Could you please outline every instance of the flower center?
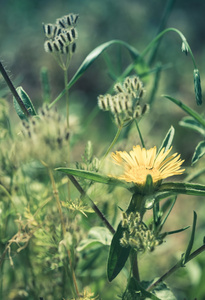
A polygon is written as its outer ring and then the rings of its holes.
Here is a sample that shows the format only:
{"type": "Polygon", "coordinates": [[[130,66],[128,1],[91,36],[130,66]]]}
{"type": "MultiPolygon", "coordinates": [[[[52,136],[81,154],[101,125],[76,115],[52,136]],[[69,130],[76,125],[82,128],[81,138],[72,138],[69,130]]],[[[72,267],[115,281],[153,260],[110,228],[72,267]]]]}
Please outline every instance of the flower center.
{"type": "Polygon", "coordinates": [[[137,167],[132,167],[126,170],[125,175],[125,177],[131,181],[132,181],[139,184],[145,184],[147,176],[149,173],[152,177],[153,181],[153,183],[155,183],[160,180],[160,171],[154,167],[151,167],[139,166],[137,167]]]}

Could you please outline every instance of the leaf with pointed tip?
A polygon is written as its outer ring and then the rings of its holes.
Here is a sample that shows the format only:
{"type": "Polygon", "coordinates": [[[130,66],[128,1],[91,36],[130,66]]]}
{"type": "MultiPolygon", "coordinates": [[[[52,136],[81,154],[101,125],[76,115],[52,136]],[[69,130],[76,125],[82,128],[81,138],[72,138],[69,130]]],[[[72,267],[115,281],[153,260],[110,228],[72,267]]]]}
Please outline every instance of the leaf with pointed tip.
{"type": "Polygon", "coordinates": [[[127,247],[122,247],[120,243],[120,240],[123,236],[123,231],[126,230],[122,227],[121,222],[120,222],[116,231],[114,235],[111,243],[108,261],[107,270],[108,280],[111,282],[120,272],[124,266],[129,256],[129,255],[131,248],[130,246],[126,248],[127,247]]]}
{"type": "Polygon", "coordinates": [[[74,83],[80,78],[95,60],[109,47],[115,44],[119,44],[125,47],[130,53],[134,60],[136,60],[139,55],[139,53],[134,47],[127,43],[121,40],[111,40],[111,41],[104,43],[97,47],[92,51],[89,53],[80,66],[76,72],[67,85],[67,86],[60,94],[50,105],[49,107],[53,106],[60,98],[62,98],[66,91],[67,88],[68,91],[74,83]]]}
{"type": "MultiPolygon", "coordinates": [[[[33,116],[37,115],[36,114],[36,112],[31,100],[28,95],[21,86],[16,89],[16,90],[21,99],[30,115],[33,116]]],[[[25,115],[20,106],[15,98],[13,98],[14,107],[18,115],[21,120],[28,120],[27,116],[25,115]]]]}
{"type": "Polygon", "coordinates": [[[171,147],[175,132],[175,130],[173,126],[171,126],[164,139],[158,151],[158,155],[162,149],[165,148],[165,152],[166,151],[171,147]]]}
{"type": "Polygon", "coordinates": [[[192,158],[192,165],[196,163],[205,153],[205,141],[201,141],[197,146],[195,149],[195,151],[192,158]]]}
{"type": "Polygon", "coordinates": [[[94,172],[76,169],[69,168],[65,168],[60,167],[55,169],[57,171],[58,171],[71,175],[79,177],[93,181],[100,183],[102,183],[111,185],[120,186],[129,189],[133,188],[134,186],[133,184],[127,183],[124,181],[122,181],[110,176],[102,175],[99,174],[94,172]]]}
{"type": "Polygon", "coordinates": [[[196,212],[194,211],[193,223],[191,236],[190,239],[187,249],[182,261],[182,264],[185,265],[189,258],[189,256],[191,252],[193,246],[195,235],[196,226],[197,216],[196,212]]]}
{"type": "Polygon", "coordinates": [[[202,116],[195,111],[193,110],[189,107],[183,103],[181,101],[167,95],[164,95],[162,96],[170,100],[180,107],[183,110],[191,116],[196,120],[204,127],[205,127],[205,118],[204,120],[202,116]]]}
{"type": "Polygon", "coordinates": [[[202,123],[200,123],[193,118],[193,117],[188,116],[183,118],[182,119],[179,123],[180,125],[184,127],[189,128],[198,132],[204,136],[205,136],[205,127],[200,124],[202,123]]]}
{"type": "Polygon", "coordinates": [[[166,183],[164,183],[159,187],[158,192],[171,192],[174,194],[181,194],[192,195],[201,196],[205,196],[205,185],[192,183],[171,182],[170,182],[166,183]]]}
{"type": "Polygon", "coordinates": [[[189,228],[190,228],[190,226],[186,226],[186,227],[176,230],[167,232],[165,233],[161,233],[163,234],[170,235],[184,231],[189,228]]]}
{"type": "Polygon", "coordinates": [[[104,227],[97,226],[91,228],[88,233],[88,237],[80,242],[77,248],[77,251],[82,251],[85,249],[86,249],[95,245],[102,245],[109,246],[111,242],[112,238],[112,236],[108,229],[104,227]]]}
{"type": "Polygon", "coordinates": [[[128,283],[125,293],[124,293],[122,298],[123,300],[127,299],[132,300],[143,299],[160,300],[157,296],[150,292],[146,291],[145,287],[142,285],[144,285],[148,286],[148,282],[139,282],[133,277],[131,277],[128,283]]]}

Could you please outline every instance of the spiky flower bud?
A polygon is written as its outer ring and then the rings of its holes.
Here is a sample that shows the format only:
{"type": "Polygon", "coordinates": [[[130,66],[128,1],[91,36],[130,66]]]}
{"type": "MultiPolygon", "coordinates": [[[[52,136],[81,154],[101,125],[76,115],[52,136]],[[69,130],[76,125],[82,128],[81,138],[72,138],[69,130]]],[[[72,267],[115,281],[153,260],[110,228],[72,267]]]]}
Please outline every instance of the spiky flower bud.
{"type": "Polygon", "coordinates": [[[198,69],[194,69],[194,80],[195,96],[197,104],[197,105],[201,105],[202,103],[202,94],[201,83],[199,71],[198,69]]]}
{"type": "Polygon", "coordinates": [[[188,55],[189,49],[188,49],[186,40],[185,38],[182,42],[182,44],[181,48],[182,52],[183,52],[187,55],[188,55]]]}
{"type": "Polygon", "coordinates": [[[146,226],[146,224],[141,221],[140,213],[136,212],[136,213],[131,212],[128,216],[127,213],[123,212],[122,227],[126,230],[123,232],[123,236],[120,240],[120,242],[123,247],[127,247],[129,246],[131,247],[138,252],[153,251],[157,245],[161,244],[163,240],[162,236],[159,237],[161,238],[155,237],[155,236],[154,232],[146,226]]]}

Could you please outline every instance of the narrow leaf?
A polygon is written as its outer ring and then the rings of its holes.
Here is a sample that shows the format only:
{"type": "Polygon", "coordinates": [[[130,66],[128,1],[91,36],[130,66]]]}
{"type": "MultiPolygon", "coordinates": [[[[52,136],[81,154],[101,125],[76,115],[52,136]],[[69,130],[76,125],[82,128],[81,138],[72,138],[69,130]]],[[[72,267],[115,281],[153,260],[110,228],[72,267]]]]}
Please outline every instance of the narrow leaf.
{"type": "Polygon", "coordinates": [[[171,147],[175,132],[175,130],[173,126],[171,126],[164,139],[158,151],[158,155],[162,149],[165,148],[165,152],[166,151],[171,147]]]}
{"type": "MultiPolygon", "coordinates": [[[[190,228],[190,226],[186,226],[186,227],[176,230],[167,232],[164,234],[169,235],[170,235],[184,231],[189,228],[190,228]]],[[[162,234],[163,234],[163,233],[162,232],[162,234]]]]}
{"type": "Polygon", "coordinates": [[[163,282],[162,282],[154,289],[153,293],[154,292],[159,299],[163,300],[167,299],[165,300],[177,300],[173,293],[172,292],[167,285],[163,282]]]}
{"type": "Polygon", "coordinates": [[[197,215],[195,211],[194,212],[193,223],[191,236],[190,239],[187,249],[182,262],[184,264],[186,264],[187,260],[188,262],[189,256],[190,254],[193,246],[195,234],[196,224],[197,219],[197,215]]]}
{"type": "Polygon", "coordinates": [[[80,242],[77,248],[77,251],[82,251],[87,248],[94,246],[92,245],[97,245],[101,244],[102,245],[106,245],[106,246],[111,244],[112,236],[108,229],[104,227],[101,227],[97,226],[92,228],[91,229],[88,233],[88,237],[80,242]]]}
{"type": "MultiPolygon", "coordinates": [[[[167,213],[164,218],[161,222],[160,227],[162,229],[166,221],[174,206],[176,202],[177,196],[173,196],[175,197],[170,198],[166,201],[167,202],[165,203],[170,205],[170,207],[167,213]],[[171,200],[171,204],[170,202],[171,200]]],[[[164,211],[163,208],[164,208],[163,206],[162,211],[164,211]]]]}
{"type": "Polygon", "coordinates": [[[205,119],[202,118],[200,114],[199,114],[195,111],[190,108],[181,102],[181,101],[167,95],[164,95],[162,96],[170,100],[180,107],[183,110],[191,116],[196,120],[204,127],[205,127],[205,119]]]}
{"type": "MultiPolygon", "coordinates": [[[[141,299],[145,299],[146,296],[146,299],[156,300],[160,300],[160,298],[159,298],[155,295],[154,294],[147,291],[146,290],[134,277],[131,277],[128,284],[127,288],[124,294],[123,295],[122,299],[124,300],[125,299],[134,300],[141,299]]],[[[146,284],[147,286],[147,281],[146,284]]]]}
{"type": "Polygon", "coordinates": [[[179,123],[180,125],[184,127],[189,128],[198,132],[204,136],[205,136],[205,128],[200,124],[202,123],[200,123],[193,118],[188,116],[186,117],[184,117],[179,123]]]}
{"type": "Polygon", "coordinates": [[[104,43],[97,47],[92,51],[91,51],[82,63],[76,72],[67,85],[66,89],[65,89],[61,92],[59,96],[51,103],[50,107],[56,103],[65,93],[65,91],[70,89],[73,84],[80,78],[95,60],[109,47],[115,44],[119,44],[125,47],[129,51],[133,58],[134,59],[135,59],[139,56],[139,52],[133,47],[129,44],[121,40],[111,40],[111,41],[104,43]]]}
{"type": "MultiPolygon", "coordinates": [[[[30,115],[32,116],[36,115],[36,112],[31,100],[28,95],[21,86],[16,89],[16,90],[21,99],[30,115]]],[[[21,120],[28,120],[27,116],[26,116],[21,108],[18,103],[16,99],[13,96],[14,107],[18,115],[21,120]]]]}
{"type": "Polygon", "coordinates": [[[205,185],[197,184],[193,183],[189,183],[171,182],[170,182],[162,184],[159,188],[158,191],[162,192],[171,192],[174,194],[184,194],[189,195],[204,196],[205,194],[205,185]]]}
{"type": "Polygon", "coordinates": [[[133,185],[117,179],[113,177],[110,177],[105,175],[101,175],[97,173],[89,171],[79,170],[80,169],[64,168],[59,167],[61,168],[57,168],[54,170],[59,171],[65,173],[69,175],[77,176],[83,178],[93,181],[106,184],[120,186],[129,189],[133,187],[133,185]]]}
{"type": "Polygon", "coordinates": [[[122,228],[121,222],[120,222],[116,231],[113,237],[111,244],[108,261],[107,270],[108,279],[110,282],[117,276],[124,266],[129,256],[129,255],[131,248],[130,246],[126,248],[127,247],[122,247],[120,243],[120,239],[124,236],[123,235],[124,228],[122,228]]]}
{"type": "Polygon", "coordinates": [[[196,163],[205,153],[205,141],[201,141],[197,146],[195,149],[195,151],[192,158],[192,165],[196,163]]]}

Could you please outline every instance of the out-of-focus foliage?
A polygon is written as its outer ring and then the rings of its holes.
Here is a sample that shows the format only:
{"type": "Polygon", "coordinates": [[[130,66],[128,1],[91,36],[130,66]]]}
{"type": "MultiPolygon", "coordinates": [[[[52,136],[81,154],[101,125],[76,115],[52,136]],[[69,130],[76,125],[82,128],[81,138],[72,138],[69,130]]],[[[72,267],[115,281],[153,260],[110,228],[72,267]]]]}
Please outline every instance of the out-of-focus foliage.
{"type": "MultiPolygon", "coordinates": [[[[66,237],[62,238],[59,215],[53,195],[53,189],[46,168],[64,164],[67,158],[65,119],[65,104],[63,99],[57,104],[60,118],[55,111],[51,113],[56,123],[49,127],[49,116],[43,120],[43,128],[33,123],[26,127],[21,126],[12,105],[12,97],[8,96],[9,105],[2,99],[0,103],[1,109],[0,122],[1,130],[0,137],[1,145],[0,196],[0,251],[3,261],[6,257],[1,275],[0,292],[4,299],[37,299],[41,296],[47,300],[68,298],[69,289],[64,282],[72,277],[63,266],[70,264],[66,254],[66,249],[70,249],[80,287],[89,286],[100,299],[114,299],[122,295],[121,290],[126,286],[125,279],[128,275],[126,268],[111,286],[107,283],[105,261],[107,261],[109,240],[104,239],[104,232],[98,232],[99,223],[88,204],[82,201],[76,191],[72,191],[75,201],[62,202],[63,210],[66,216],[65,223],[68,230],[66,237]],[[52,140],[52,136],[58,136],[59,140],[52,140]],[[51,144],[46,143],[49,135],[51,144]],[[26,138],[22,137],[22,127],[26,138]],[[44,167],[37,160],[43,161],[44,167]],[[93,231],[88,233],[91,226],[93,231]],[[30,139],[30,130],[33,131],[30,139]],[[77,255],[73,254],[75,248],[77,255]]],[[[77,50],[69,69],[68,77],[71,78],[87,55],[96,47],[110,40],[120,39],[142,51],[157,34],[166,3],[162,0],[146,1],[122,0],[63,0],[57,1],[2,0],[0,6],[0,46],[1,58],[16,86],[21,84],[28,93],[36,109],[42,106],[43,100],[40,76],[43,67],[47,68],[50,85],[52,101],[57,97],[64,87],[64,79],[57,64],[43,49],[44,37],[42,23],[50,23],[58,17],[72,12],[79,14],[77,50]]],[[[176,129],[174,144],[178,152],[182,153],[187,166],[191,165],[194,150],[202,139],[200,134],[179,125],[179,121],[187,115],[175,105],[160,96],[165,93],[174,95],[201,114],[203,106],[198,108],[195,103],[193,77],[193,67],[190,57],[180,51],[179,37],[170,32],[161,42],[151,68],[167,64],[166,69],[162,70],[156,96],[152,108],[152,114],[147,115],[140,123],[147,146],[159,145],[171,123],[176,129]]],[[[71,118],[71,137],[81,133],[81,125],[97,105],[97,96],[106,93],[113,83],[113,74],[117,79],[132,60],[128,52],[122,46],[114,45],[96,61],[76,83],[69,92],[71,118]]],[[[201,76],[202,90],[204,90],[205,66],[205,24],[204,17],[205,3],[200,0],[175,0],[165,26],[178,28],[186,37],[195,55],[201,76]]],[[[203,283],[205,276],[204,253],[167,280],[169,285],[173,287],[178,299],[189,298],[203,299],[205,292],[203,283]]],[[[167,256],[174,265],[177,252],[181,253],[190,233],[181,233],[171,238],[155,253],[150,256],[146,255],[140,263],[141,276],[151,281],[153,274],[158,275],[167,271],[167,256]]],[[[71,157],[72,164],[81,157],[87,139],[92,140],[95,154],[102,155],[115,133],[114,126],[106,113],[100,112],[74,147],[71,157]]],[[[111,195],[112,189],[101,185],[97,187],[84,182],[85,186],[89,186],[89,196],[94,195],[102,210],[114,226],[118,223],[119,206],[125,209],[129,196],[123,191],[117,190],[111,195]]],[[[205,225],[203,212],[205,207],[204,199],[199,200],[182,195],[176,205],[171,215],[167,230],[173,229],[173,224],[178,224],[182,227],[191,223],[192,211],[197,210],[199,223],[198,236],[203,236],[205,225]]],[[[55,173],[60,196],[64,200],[68,188],[66,179],[55,173]]],[[[141,76],[146,90],[145,101],[150,98],[154,75],[141,76]]],[[[5,97],[10,93],[0,76],[0,97],[5,97]]],[[[131,134],[126,142],[127,146],[139,143],[139,138],[131,134]]],[[[196,163],[203,168],[204,157],[196,163]]],[[[187,173],[194,171],[195,167],[187,167],[187,173]]],[[[142,74],[147,66],[141,63],[142,74]]],[[[125,140],[119,147],[125,147],[125,140]]]]}

